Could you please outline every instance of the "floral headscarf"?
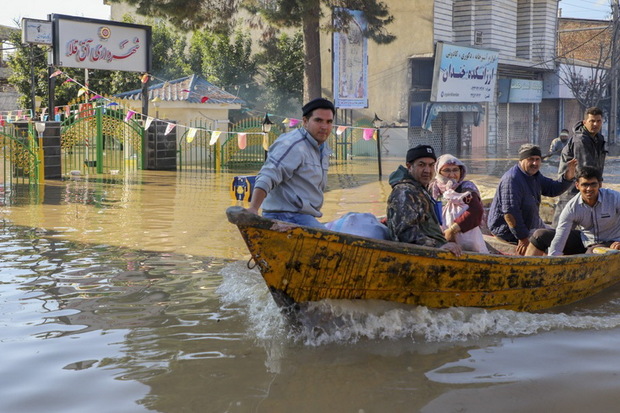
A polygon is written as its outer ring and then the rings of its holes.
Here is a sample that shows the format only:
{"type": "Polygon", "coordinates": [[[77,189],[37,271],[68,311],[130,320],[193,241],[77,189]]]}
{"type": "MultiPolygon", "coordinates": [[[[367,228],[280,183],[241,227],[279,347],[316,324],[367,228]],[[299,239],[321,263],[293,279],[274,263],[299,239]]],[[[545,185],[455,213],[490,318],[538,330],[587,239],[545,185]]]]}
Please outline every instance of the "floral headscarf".
{"type": "Polygon", "coordinates": [[[480,193],[477,187],[473,182],[464,180],[467,170],[464,164],[456,157],[450,154],[442,154],[437,160],[435,165],[436,175],[434,180],[429,184],[429,189],[434,199],[440,199],[443,193],[447,188],[447,183],[451,181],[452,183],[451,187],[459,192],[469,191],[478,193],[479,196],[480,193]],[[443,176],[439,173],[442,167],[449,164],[459,166],[461,171],[460,178],[458,182],[443,176]]]}

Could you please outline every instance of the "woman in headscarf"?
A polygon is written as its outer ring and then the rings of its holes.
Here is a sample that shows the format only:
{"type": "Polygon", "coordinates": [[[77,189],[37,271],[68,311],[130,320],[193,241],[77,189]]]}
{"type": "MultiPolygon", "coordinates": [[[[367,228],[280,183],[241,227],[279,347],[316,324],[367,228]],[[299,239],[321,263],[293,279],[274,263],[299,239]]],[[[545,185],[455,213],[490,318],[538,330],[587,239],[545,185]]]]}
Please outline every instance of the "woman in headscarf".
{"type": "Polygon", "coordinates": [[[435,167],[437,173],[435,179],[429,184],[429,189],[434,199],[442,202],[442,212],[443,222],[442,227],[446,240],[460,243],[464,250],[482,252],[488,252],[479,227],[483,217],[483,207],[479,190],[473,182],[465,179],[467,170],[462,161],[450,154],[444,154],[438,158],[435,167]]]}

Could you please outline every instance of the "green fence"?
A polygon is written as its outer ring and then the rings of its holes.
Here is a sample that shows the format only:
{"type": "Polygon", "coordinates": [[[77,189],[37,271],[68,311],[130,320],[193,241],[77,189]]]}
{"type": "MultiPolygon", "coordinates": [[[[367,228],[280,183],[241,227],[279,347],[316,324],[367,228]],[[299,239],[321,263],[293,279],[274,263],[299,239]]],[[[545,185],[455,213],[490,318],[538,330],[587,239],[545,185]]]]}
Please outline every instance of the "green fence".
{"type": "Polygon", "coordinates": [[[201,119],[190,122],[190,127],[185,130],[179,137],[177,143],[177,167],[180,170],[197,169],[216,169],[217,144],[210,145],[211,135],[209,131],[213,129],[213,123],[201,119]]]}
{"type": "Polygon", "coordinates": [[[61,125],[62,171],[63,175],[78,171],[83,174],[96,173],[100,174],[105,173],[117,174],[135,170],[141,168],[144,130],[141,124],[141,119],[124,109],[120,109],[115,106],[109,106],[102,102],[76,104],[64,110],[66,116],[61,125]]]}
{"type": "Polygon", "coordinates": [[[2,162],[0,169],[0,178],[2,182],[0,189],[0,204],[4,205],[11,204],[18,195],[27,192],[38,191],[37,186],[39,182],[41,169],[40,161],[42,157],[39,148],[39,144],[33,122],[24,121],[17,123],[5,123],[0,126],[0,155],[2,162]]]}

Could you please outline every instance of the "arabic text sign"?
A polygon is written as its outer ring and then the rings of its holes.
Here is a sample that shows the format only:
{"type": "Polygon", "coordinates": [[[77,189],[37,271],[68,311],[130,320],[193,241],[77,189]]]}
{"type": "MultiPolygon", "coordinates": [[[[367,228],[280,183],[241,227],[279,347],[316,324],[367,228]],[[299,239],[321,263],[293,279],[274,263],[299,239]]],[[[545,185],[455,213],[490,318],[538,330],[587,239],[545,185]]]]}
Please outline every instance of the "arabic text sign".
{"type": "Polygon", "coordinates": [[[53,15],[54,31],[54,65],[64,67],[71,67],[92,69],[148,72],[150,68],[150,53],[151,27],[110,21],[79,18],[71,16],[53,15]]]}
{"type": "Polygon", "coordinates": [[[39,44],[52,45],[52,24],[48,21],[23,18],[22,21],[22,42],[25,43],[39,44]]]}
{"type": "Polygon", "coordinates": [[[439,42],[436,49],[434,73],[431,97],[431,101],[438,102],[491,102],[495,100],[495,92],[499,54],[495,51],[446,44],[439,42]]]}

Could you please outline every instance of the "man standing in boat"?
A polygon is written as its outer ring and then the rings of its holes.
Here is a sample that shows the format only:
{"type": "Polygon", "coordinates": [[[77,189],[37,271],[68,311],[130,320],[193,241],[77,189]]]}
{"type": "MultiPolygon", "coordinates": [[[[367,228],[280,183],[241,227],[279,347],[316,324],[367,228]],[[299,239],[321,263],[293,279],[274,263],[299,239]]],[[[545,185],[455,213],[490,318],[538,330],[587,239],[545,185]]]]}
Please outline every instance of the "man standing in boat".
{"type": "Polygon", "coordinates": [[[540,216],[539,209],[542,195],[552,197],[560,195],[570,187],[575,175],[576,158],[567,162],[567,168],[561,179],[556,181],[542,175],[539,170],[542,162],[542,153],[540,147],[532,144],[523,144],[519,150],[519,162],[505,173],[501,179],[490,208],[487,222],[490,231],[496,236],[508,242],[517,244],[516,251],[519,255],[524,255],[529,244],[529,238],[535,230],[546,226],[540,216]]]}
{"type": "Polygon", "coordinates": [[[395,241],[445,249],[458,256],[462,253],[461,247],[454,242],[447,241],[440,226],[441,205],[434,200],[428,191],[428,186],[435,176],[435,169],[436,157],[433,147],[426,145],[419,145],[408,150],[406,157],[406,168],[401,165],[397,170],[390,174],[389,182],[392,187],[392,191],[388,199],[387,214],[387,222],[390,238],[395,241]]]}
{"type": "Polygon", "coordinates": [[[327,99],[317,98],[302,107],[302,127],[281,135],[269,148],[267,160],[259,172],[255,181],[251,202],[248,211],[257,214],[262,205],[264,217],[307,226],[323,228],[325,226],[316,219],[322,216],[320,210],[323,204],[324,197],[323,193],[326,186],[330,151],[326,141],[331,134],[335,109],[333,103],[327,99]]]}
{"type": "MultiPolygon", "coordinates": [[[[597,107],[591,107],[586,109],[584,116],[584,120],[577,123],[574,129],[575,135],[568,142],[562,151],[560,157],[560,162],[558,172],[560,176],[567,170],[568,162],[573,159],[577,159],[579,167],[590,166],[604,172],[604,165],[607,152],[605,148],[605,139],[601,133],[603,122],[603,111],[597,107]]],[[[573,186],[569,191],[567,191],[560,196],[555,209],[552,225],[557,226],[559,217],[564,207],[579,191],[573,186]]]]}
{"type": "Polygon", "coordinates": [[[592,167],[586,166],[577,170],[577,180],[575,185],[580,193],[567,203],[560,216],[557,229],[537,230],[533,235],[528,253],[530,255],[542,255],[548,249],[548,255],[566,255],[590,252],[596,247],[606,247],[620,251],[620,192],[605,188],[601,188],[603,179],[600,171],[592,167]]]}

